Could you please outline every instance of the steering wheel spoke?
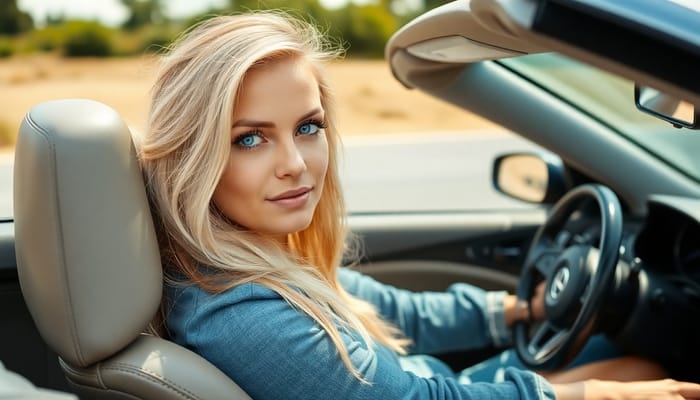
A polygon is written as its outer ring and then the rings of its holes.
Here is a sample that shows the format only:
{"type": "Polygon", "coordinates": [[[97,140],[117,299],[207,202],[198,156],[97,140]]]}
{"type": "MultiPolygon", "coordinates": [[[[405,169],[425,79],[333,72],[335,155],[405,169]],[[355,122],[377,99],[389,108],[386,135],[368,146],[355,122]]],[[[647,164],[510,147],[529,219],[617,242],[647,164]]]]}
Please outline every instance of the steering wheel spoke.
{"type": "Polygon", "coordinates": [[[536,253],[534,264],[535,268],[543,277],[548,278],[552,273],[555,267],[555,263],[560,251],[559,249],[546,248],[541,250],[537,255],[536,253]]]}
{"type": "Polygon", "coordinates": [[[544,358],[553,352],[562,347],[566,340],[568,335],[566,330],[559,330],[545,320],[539,326],[529,342],[527,349],[528,353],[535,359],[540,359],[544,358]]]}

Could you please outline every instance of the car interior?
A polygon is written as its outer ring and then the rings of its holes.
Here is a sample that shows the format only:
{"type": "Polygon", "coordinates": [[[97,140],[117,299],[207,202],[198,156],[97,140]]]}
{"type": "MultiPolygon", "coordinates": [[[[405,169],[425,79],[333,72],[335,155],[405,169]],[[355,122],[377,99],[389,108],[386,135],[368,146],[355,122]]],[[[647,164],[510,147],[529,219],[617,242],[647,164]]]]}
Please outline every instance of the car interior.
{"type": "MultiPolygon", "coordinates": [[[[494,160],[492,177],[496,190],[534,204],[531,208],[443,213],[350,214],[350,227],[364,242],[364,254],[356,268],[384,282],[414,290],[442,290],[454,282],[468,282],[487,289],[508,290],[526,299],[539,280],[546,279],[549,288],[563,279],[562,264],[582,266],[567,273],[565,299],[547,311],[554,317],[539,326],[516,325],[513,345],[526,364],[549,369],[566,363],[578,349],[575,341],[596,317],[599,329],[614,336],[623,348],[664,362],[674,378],[700,381],[695,362],[700,356],[700,319],[694,317],[700,310],[700,191],[697,180],[642,147],[621,139],[608,124],[527,78],[518,56],[555,51],[639,82],[638,103],[642,88],[648,86],[692,104],[700,104],[700,88],[688,84],[690,72],[683,65],[698,66],[700,39],[690,28],[675,31],[683,40],[672,65],[616,57],[598,46],[601,36],[582,43],[577,35],[565,36],[555,21],[608,27],[607,35],[621,33],[644,49],[651,34],[654,52],[665,50],[659,31],[636,24],[617,24],[646,12],[664,22],[664,10],[635,8],[630,2],[555,0],[529,1],[457,0],[423,14],[400,29],[386,46],[386,59],[396,79],[409,89],[420,90],[489,119],[547,149],[547,153],[512,152],[494,160]],[[517,158],[543,163],[543,177],[507,178],[508,164],[517,158]],[[534,199],[508,184],[509,179],[527,179],[524,191],[539,187],[534,199]]],[[[3,321],[0,342],[0,361],[38,386],[70,391],[85,398],[116,399],[250,398],[235,383],[201,357],[173,343],[144,333],[160,301],[162,277],[155,235],[131,134],[116,110],[92,100],[63,99],[38,104],[27,113],[17,140],[14,170],[14,220],[0,223],[0,301],[3,321]]],[[[498,348],[476,352],[440,355],[457,369],[496,353],[498,348]]],[[[695,112],[682,120],[666,116],[663,107],[647,107],[675,125],[696,129],[699,119],[695,112]]]]}
{"type": "Polygon", "coordinates": [[[142,177],[129,130],[116,112],[101,103],[79,98],[46,102],[36,106],[27,115],[20,130],[16,150],[15,179],[15,243],[19,277],[27,304],[43,338],[60,358],[61,367],[73,392],[85,398],[123,399],[132,398],[176,399],[189,398],[248,398],[237,385],[203,358],[169,341],[142,333],[158,307],[162,290],[162,275],[158,249],[142,177]]]}
{"type": "MultiPolygon", "coordinates": [[[[423,14],[399,30],[387,45],[385,56],[395,77],[408,88],[420,90],[495,121],[555,153],[566,165],[561,169],[551,166],[546,156],[538,156],[547,167],[546,177],[535,181],[543,188],[539,202],[554,205],[530,243],[516,292],[524,299],[532,292],[530,272],[547,280],[549,289],[566,268],[561,265],[581,265],[587,285],[566,274],[573,295],[582,299],[577,309],[560,310],[548,309],[548,321],[528,336],[528,327],[516,326],[514,340],[519,357],[526,365],[547,369],[568,360],[572,337],[585,323],[590,302],[597,302],[597,289],[607,286],[598,307],[597,329],[613,337],[622,349],[659,361],[676,377],[700,381],[694,362],[700,349],[694,333],[699,327],[696,317],[700,305],[693,232],[697,228],[698,164],[687,164],[680,170],[682,154],[659,156],[665,143],[654,139],[654,132],[665,131],[664,141],[692,149],[697,147],[694,131],[672,135],[675,128],[697,129],[699,96],[696,75],[688,67],[698,65],[698,34],[691,29],[699,14],[675,2],[615,2],[568,0],[531,1],[472,0],[452,2],[423,14]],[[610,73],[632,82],[624,100],[637,106],[635,118],[645,112],[671,123],[674,128],[636,125],[640,132],[628,132],[613,119],[629,112],[604,99],[618,96],[616,79],[607,79],[610,73]],[[555,86],[577,81],[596,80],[610,84],[571,85],[572,90],[592,94],[593,106],[555,86]],[[618,229],[615,240],[621,252],[607,269],[605,236],[618,229]],[[640,92],[651,86],[662,93],[648,108],[640,104],[640,92]],[[666,101],[674,112],[678,104],[686,102],[690,111],[680,120],[666,112],[666,101]],[[594,192],[613,188],[613,197],[599,192],[576,205],[580,188],[594,192]],[[581,61],[598,68],[579,75],[572,72],[581,61]],[[619,115],[610,119],[599,105],[614,105],[619,115]],[[573,254],[580,245],[593,247],[599,253],[573,254]],[[549,82],[549,76],[561,73],[563,78],[549,82]],[[664,221],[679,221],[674,227],[664,225],[664,221]],[[568,321],[556,319],[566,314],[573,314],[568,321]],[[616,208],[620,215],[605,215],[616,208]],[[552,263],[550,254],[559,254],[552,263]]],[[[514,191],[501,186],[498,168],[494,170],[494,185],[505,194],[514,191]]]]}

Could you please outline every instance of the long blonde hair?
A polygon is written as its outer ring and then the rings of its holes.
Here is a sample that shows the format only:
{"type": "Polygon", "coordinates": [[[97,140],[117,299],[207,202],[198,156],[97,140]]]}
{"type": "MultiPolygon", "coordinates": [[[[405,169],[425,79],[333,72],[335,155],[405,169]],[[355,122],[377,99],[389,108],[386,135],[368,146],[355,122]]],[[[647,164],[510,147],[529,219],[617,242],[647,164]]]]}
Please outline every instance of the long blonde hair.
{"type": "Polygon", "coordinates": [[[278,12],[257,12],[248,14],[216,17],[202,23],[181,37],[163,59],[153,88],[148,129],[139,144],[139,152],[156,225],[166,279],[179,276],[209,292],[218,293],[247,282],[262,284],[277,292],[292,305],[312,317],[325,331],[334,343],[343,362],[356,377],[363,379],[352,364],[338,329],[354,330],[370,348],[375,340],[402,354],[407,342],[399,337],[398,330],[382,320],[371,305],[353,297],[344,291],[337,280],[337,269],[342,257],[347,233],[344,202],[338,178],[337,155],[339,140],[334,122],[332,97],[322,67],[324,62],[338,55],[313,25],[278,12]],[[273,62],[284,57],[302,57],[312,65],[319,84],[322,105],[326,112],[329,162],[322,195],[308,229],[289,235],[286,248],[235,226],[213,206],[212,196],[230,156],[230,135],[231,119],[241,84],[248,71],[262,64],[273,62]]]}

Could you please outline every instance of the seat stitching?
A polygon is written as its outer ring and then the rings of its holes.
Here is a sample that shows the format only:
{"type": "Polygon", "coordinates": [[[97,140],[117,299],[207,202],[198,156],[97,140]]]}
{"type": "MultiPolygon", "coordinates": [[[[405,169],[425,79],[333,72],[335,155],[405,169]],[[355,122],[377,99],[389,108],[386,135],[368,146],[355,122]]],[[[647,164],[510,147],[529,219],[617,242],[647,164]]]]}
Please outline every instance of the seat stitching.
{"type": "Polygon", "coordinates": [[[109,366],[103,366],[103,369],[118,371],[129,373],[134,373],[143,377],[155,383],[160,383],[164,382],[172,386],[164,385],[162,386],[176,392],[180,391],[182,395],[192,399],[200,399],[200,397],[187,389],[177,384],[169,379],[159,375],[153,371],[136,368],[129,364],[123,363],[115,363],[109,366]]]}
{"type": "MultiPolygon", "coordinates": [[[[64,272],[62,275],[66,289],[65,293],[69,309],[73,311],[73,305],[69,282],[66,271],[66,267],[67,263],[65,257],[63,236],[61,233],[63,225],[60,211],[61,207],[61,200],[56,186],[57,178],[56,174],[57,170],[55,142],[51,140],[47,129],[43,127],[32,118],[31,111],[25,117],[25,121],[34,128],[34,131],[41,135],[46,141],[49,147],[49,153],[53,167],[53,171],[54,176],[52,181],[53,185],[52,189],[56,198],[57,206],[57,211],[56,215],[57,223],[57,234],[60,245],[61,268],[64,272]]],[[[71,314],[69,322],[72,327],[70,334],[73,342],[75,354],[81,363],[85,363],[85,359],[82,353],[80,345],[80,341],[77,334],[77,327],[75,319],[71,314]]]]}

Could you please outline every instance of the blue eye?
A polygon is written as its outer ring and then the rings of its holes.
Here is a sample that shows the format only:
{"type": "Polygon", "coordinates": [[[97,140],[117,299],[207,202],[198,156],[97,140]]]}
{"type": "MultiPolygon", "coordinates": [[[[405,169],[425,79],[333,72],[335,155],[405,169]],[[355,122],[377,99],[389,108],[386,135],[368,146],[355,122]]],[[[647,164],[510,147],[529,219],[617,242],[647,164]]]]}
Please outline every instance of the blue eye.
{"type": "Polygon", "coordinates": [[[301,124],[297,130],[298,135],[313,135],[318,133],[322,129],[327,128],[323,122],[314,120],[310,120],[305,122],[301,124]]]}
{"type": "Polygon", "coordinates": [[[259,133],[254,132],[252,133],[246,133],[241,135],[234,139],[233,143],[243,149],[251,149],[256,147],[262,143],[263,139],[259,133]]]}

